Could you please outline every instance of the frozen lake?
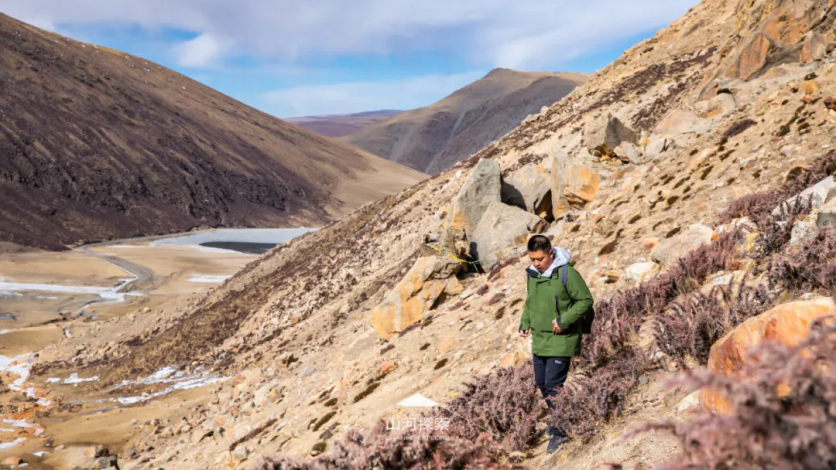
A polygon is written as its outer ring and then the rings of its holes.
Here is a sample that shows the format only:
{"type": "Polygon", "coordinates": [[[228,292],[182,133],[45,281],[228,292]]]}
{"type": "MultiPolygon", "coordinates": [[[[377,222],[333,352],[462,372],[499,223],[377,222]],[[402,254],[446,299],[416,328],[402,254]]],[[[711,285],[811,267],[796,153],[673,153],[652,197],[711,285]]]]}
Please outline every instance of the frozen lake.
{"type": "Polygon", "coordinates": [[[220,229],[160,239],[151,242],[151,246],[193,246],[208,250],[220,249],[236,251],[251,254],[263,254],[276,246],[306,233],[317,230],[313,228],[294,228],[292,229],[220,229]]]}

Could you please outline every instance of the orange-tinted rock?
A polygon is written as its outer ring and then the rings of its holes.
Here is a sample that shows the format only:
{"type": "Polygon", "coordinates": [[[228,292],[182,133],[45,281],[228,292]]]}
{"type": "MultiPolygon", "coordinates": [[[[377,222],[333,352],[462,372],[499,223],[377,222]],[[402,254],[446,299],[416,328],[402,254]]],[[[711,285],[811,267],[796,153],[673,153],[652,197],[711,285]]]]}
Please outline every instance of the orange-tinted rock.
{"type": "Polygon", "coordinates": [[[439,346],[439,353],[444,354],[450,351],[452,347],[456,342],[456,338],[448,336],[444,338],[441,342],[439,346]]]}
{"type": "Polygon", "coordinates": [[[416,323],[423,318],[423,314],[431,308],[442,293],[453,295],[461,292],[462,286],[454,276],[461,268],[463,264],[452,258],[431,256],[419,258],[410,270],[398,284],[386,294],[383,301],[373,309],[370,320],[372,326],[381,337],[388,340],[395,334],[416,323]]]}
{"type": "Polygon", "coordinates": [[[500,367],[516,367],[526,363],[529,357],[523,351],[519,350],[515,350],[504,355],[500,358],[500,367]]]}
{"type": "Polygon", "coordinates": [[[772,46],[772,41],[764,33],[758,33],[750,41],[740,54],[737,65],[737,76],[744,80],[748,80],[752,78],[762,70],[766,64],[769,53],[772,46]]]}
{"type": "Polygon", "coordinates": [[[590,168],[582,165],[572,165],[567,172],[564,189],[564,195],[567,201],[571,204],[575,204],[582,205],[592,201],[599,188],[600,180],[600,176],[590,168]]]}
{"type": "MultiPolygon", "coordinates": [[[[779,305],[743,323],[712,345],[708,361],[708,368],[716,374],[726,376],[739,376],[746,362],[749,349],[767,340],[774,341],[787,346],[795,346],[806,338],[811,324],[818,318],[836,314],[836,305],[831,298],[820,298],[812,300],[791,302],[779,305]]],[[[731,403],[715,390],[706,389],[701,392],[701,403],[709,409],[719,413],[727,413],[731,411],[731,403]]]]}
{"type": "Polygon", "coordinates": [[[379,372],[382,373],[386,373],[395,370],[397,366],[391,361],[388,361],[381,364],[380,364],[379,368],[379,372]]]}

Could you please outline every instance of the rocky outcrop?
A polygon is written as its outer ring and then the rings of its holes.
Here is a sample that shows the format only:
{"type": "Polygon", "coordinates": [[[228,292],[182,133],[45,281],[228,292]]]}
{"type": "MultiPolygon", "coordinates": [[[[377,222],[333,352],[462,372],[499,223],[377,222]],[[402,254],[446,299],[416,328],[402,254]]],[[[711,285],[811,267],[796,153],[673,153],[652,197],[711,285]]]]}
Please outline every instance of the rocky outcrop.
{"type": "Polygon", "coordinates": [[[490,270],[511,253],[508,249],[525,246],[529,233],[540,233],[548,227],[548,223],[541,218],[515,207],[506,205],[499,202],[494,202],[489,206],[472,237],[475,249],[471,248],[471,255],[478,258],[483,269],[490,270]]]}
{"type": "Polygon", "coordinates": [[[582,207],[593,200],[599,188],[600,182],[600,177],[593,169],[585,165],[575,164],[570,165],[564,170],[560,160],[556,158],[552,168],[551,181],[552,209],[555,219],[560,218],[573,208],[582,207]]]}
{"type": "Polygon", "coordinates": [[[773,45],[772,41],[765,33],[758,33],[751,39],[747,45],[741,52],[738,59],[736,72],[737,77],[744,80],[748,80],[756,76],[765,67],[769,53],[773,45]]]}
{"type": "Polygon", "coordinates": [[[429,310],[443,294],[452,296],[460,294],[463,289],[455,274],[462,268],[462,264],[453,258],[432,256],[419,258],[399,283],[385,295],[384,300],[372,310],[370,321],[371,325],[380,336],[388,340],[395,334],[416,323],[423,318],[423,314],[429,310]]]}
{"type": "Polygon", "coordinates": [[[692,224],[684,231],[670,238],[665,239],[659,242],[650,252],[652,259],[664,267],[668,267],[674,265],[680,257],[692,250],[697,248],[702,245],[710,242],[714,231],[709,227],[699,224],[692,224]]]}
{"type": "Polygon", "coordinates": [[[502,201],[510,205],[516,205],[541,217],[551,214],[551,200],[550,169],[539,165],[529,164],[516,171],[508,178],[503,186],[503,194],[502,201]]]}
{"type": "Polygon", "coordinates": [[[618,147],[622,142],[637,143],[638,137],[636,132],[626,126],[616,117],[614,117],[610,114],[606,114],[595,120],[591,125],[587,127],[584,137],[587,146],[590,150],[606,148],[611,151],[618,147]]]}
{"type": "MultiPolygon", "coordinates": [[[[712,345],[708,361],[708,368],[716,374],[730,377],[739,376],[747,361],[747,352],[753,347],[765,341],[772,341],[789,346],[796,346],[808,335],[810,325],[816,320],[823,317],[836,314],[836,306],[832,298],[819,298],[811,300],[791,302],[777,306],[743,323],[712,345]]],[[[719,413],[727,413],[731,411],[731,405],[728,400],[715,390],[706,389],[701,392],[701,403],[709,409],[719,413]]]]}
{"type": "Polygon", "coordinates": [[[453,201],[451,208],[451,228],[455,230],[464,230],[469,234],[473,232],[490,204],[501,201],[501,184],[499,164],[492,160],[484,159],[479,161],[453,201]]]}
{"type": "Polygon", "coordinates": [[[801,201],[805,202],[809,199],[813,209],[822,207],[827,199],[828,193],[836,187],[836,178],[830,176],[806,189],[797,195],[788,199],[772,211],[772,215],[779,216],[782,206],[789,207],[795,204],[797,199],[801,197],[801,201]]]}

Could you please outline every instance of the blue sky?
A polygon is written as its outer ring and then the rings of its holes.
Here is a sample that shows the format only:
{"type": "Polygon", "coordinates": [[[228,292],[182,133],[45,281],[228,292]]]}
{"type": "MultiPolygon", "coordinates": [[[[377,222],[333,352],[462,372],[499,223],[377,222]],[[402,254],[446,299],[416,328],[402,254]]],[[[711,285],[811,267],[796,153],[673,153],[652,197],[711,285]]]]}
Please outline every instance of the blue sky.
{"type": "Polygon", "coordinates": [[[429,104],[499,67],[527,70],[593,72],[617,58],[627,48],[650,36],[689,10],[697,0],[588,0],[584,3],[560,0],[347,0],[73,0],[0,0],[0,11],[21,20],[80,40],[129,52],[176,70],[250,105],[280,117],[345,113],[381,109],[409,109],[429,104]]]}

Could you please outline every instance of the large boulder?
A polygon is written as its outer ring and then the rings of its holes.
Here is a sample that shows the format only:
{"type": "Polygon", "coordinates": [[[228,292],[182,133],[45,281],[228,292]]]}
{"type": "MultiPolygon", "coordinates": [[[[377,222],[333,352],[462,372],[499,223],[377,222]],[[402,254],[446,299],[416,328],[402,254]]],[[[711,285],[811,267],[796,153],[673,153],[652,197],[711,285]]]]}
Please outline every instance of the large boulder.
{"type": "Polygon", "coordinates": [[[578,164],[567,164],[559,159],[554,160],[551,175],[551,193],[553,214],[555,219],[560,218],[573,208],[580,208],[593,200],[599,188],[600,178],[598,174],[589,167],[578,164]]]}
{"type": "Polygon", "coordinates": [[[475,246],[471,248],[471,256],[476,256],[484,270],[490,270],[509,255],[511,248],[522,246],[526,245],[529,233],[540,233],[547,228],[549,224],[541,218],[516,207],[506,205],[499,202],[493,202],[485,212],[471,239],[475,246]]]}
{"type": "Polygon", "coordinates": [[[424,312],[429,311],[443,293],[450,296],[461,294],[463,287],[455,276],[464,264],[450,257],[429,256],[417,259],[413,266],[396,286],[385,294],[383,301],[373,309],[370,320],[371,325],[380,336],[387,340],[397,333],[423,319],[424,312]]]}
{"type": "Polygon", "coordinates": [[[604,145],[610,152],[624,142],[636,144],[638,140],[636,132],[626,126],[616,117],[609,114],[601,116],[593,121],[587,128],[584,135],[586,146],[590,149],[599,149],[604,145]]]}
{"type": "Polygon", "coordinates": [[[469,234],[474,231],[486,209],[490,204],[501,200],[501,180],[499,164],[494,160],[482,159],[476,165],[453,201],[451,207],[451,228],[455,230],[464,230],[469,234]]]}
{"type": "Polygon", "coordinates": [[[670,238],[665,239],[660,242],[651,250],[650,254],[652,259],[664,267],[669,267],[675,265],[680,258],[692,250],[697,248],[703,244],[710,243],[714,232],[712,228],[699,224],[691,224],[687,229],[670,238]]]}
{"type": "Polygon", "coordinates": [[[766,65],[769,53],[773,46],[772,40],[765,34],[761,32],[755,35],[742,50],[737,61],[737,77],[747,81],[756,76],[766,65]]]}
{"type": "MultiPolygon", "coordinates": [[[[747,352],[753,347],[767,340],[773,341],[788,346],[795,346],[806,338],[811,324],[816,320],[823,317],[836,314],[836,305],[830,297],[822,297],[811,300],[791,302],[779,305],[741,324],[714,344],[709,352],[708,367],[714,374],[730,377],[739,377],[748,359],[747,352]]],[[[731,412],[731,404],[717,390],[705,389],[701,393],[701,404],[711,410],[723,414],[731,412]]]]}
{"type": "Polygon", "coordinates": [[[550,170],[540,165],[530,164],[524,166],[511,175],[505,182],[503,186],[503,194],[502,201],[510,205],[517,205],[529,212],[536,214],[541,217],[551,213],[551,199],[550,170]]]}

